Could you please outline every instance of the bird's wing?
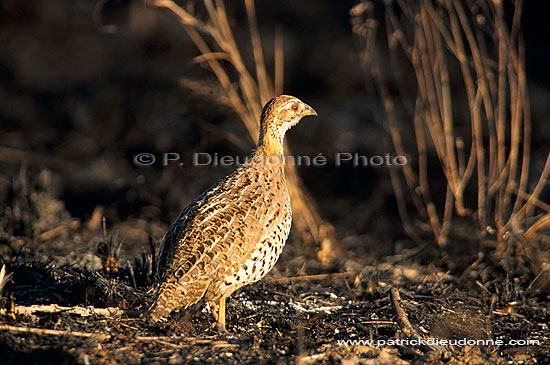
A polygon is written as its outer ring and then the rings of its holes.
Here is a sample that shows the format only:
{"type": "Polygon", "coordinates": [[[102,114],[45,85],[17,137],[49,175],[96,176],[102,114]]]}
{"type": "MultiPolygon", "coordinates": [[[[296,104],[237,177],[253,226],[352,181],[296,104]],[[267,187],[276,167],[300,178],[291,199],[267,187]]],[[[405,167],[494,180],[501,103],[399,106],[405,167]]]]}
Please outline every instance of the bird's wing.
{"type": "Polygon", "coordinates": [[[220,264],[228,261],[231,255],[239,256],[245,254],[251,244],[259,241],[263,232],[259,213],[264,205],[268,203],[264,185],[260,180],[262,174],[256,174],[254,169],[239,168],[209,189],[187,206],[170,228],[164,238],[158,262],[160,281],[167,280],[167,275],[174,276],[175,282],[186,283],[204,279],[216,273],[224,275],[218,271],[220,264]]]}
{"type": "Polygon", "coordinates": [[[186,206],[175,221],[171,225],[165,235],[161,244],[157,261],[157,270],[156,274],[158,282],[164,281],[167,270],[167,263],[171,262],[175,252],[175,245],[178,241],[178,237],[182,234],[185,229],[188,219],[192,210],[196,209],[197,202],[203,197],[204,193],[186,206]]]}

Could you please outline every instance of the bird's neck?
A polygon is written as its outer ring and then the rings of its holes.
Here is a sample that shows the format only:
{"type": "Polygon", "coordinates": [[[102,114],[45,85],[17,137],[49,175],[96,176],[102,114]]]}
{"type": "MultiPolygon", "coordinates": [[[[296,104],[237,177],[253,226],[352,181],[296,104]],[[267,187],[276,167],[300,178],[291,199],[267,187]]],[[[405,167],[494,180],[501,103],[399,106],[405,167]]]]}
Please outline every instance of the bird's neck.
{"type": "Polygon", "coordinates": [[[283,151],[283,146],[282,141],[276,139],[270,138],[263,138],[261,136],[258,145],[250,161],[251,164],[259,166],[263,166],[263,168],[276,169],[284,168],[285,161],[285,157],[283,151]]]}
{"type": "Polygon", "coordinates": [[[264,140],[263,143],[259,144],[257,148],[258,151],[260,151],[267,156],[271,156],[283,158],[284,156],[283,148],[283,144],[279,141],[268,140],[264,140]]]}
{"type": "Polygon", "coordinates": [[[283,147],[283,138],[280,134],[279,131],[273,128],[273,129],[262,130],[259,137],[259,143],[258,141],[257,151],[261,151],[263,153],[267,156],[275,156],[283,158],[284,154],[283,147]]]}

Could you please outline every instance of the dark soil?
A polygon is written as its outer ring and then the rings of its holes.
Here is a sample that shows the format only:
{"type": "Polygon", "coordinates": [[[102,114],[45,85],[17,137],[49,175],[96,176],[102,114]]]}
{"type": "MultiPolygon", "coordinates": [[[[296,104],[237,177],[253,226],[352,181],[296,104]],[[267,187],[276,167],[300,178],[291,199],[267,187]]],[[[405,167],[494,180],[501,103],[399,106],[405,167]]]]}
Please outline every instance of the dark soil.
{"type": "MultiPolygon", "coordinates": [[[[5,0],[0,4],[0,223],[0,262],[12,276],[0,292],[0,363],[40,364],[151,363],[403,363],[446,362],[453,363],[550,363],[550,311],[548,290],[514,252],[498,250],[495,242],[477,237],[470,222],[459,222],[447,247],[439,247],[429,235],[414,243],[403,233],[387,171],[373,168],[336,167],[331,156],[340,151],[372,155],[386,153],[380,141],[385,137],[375,99],[366,93],[347,14],[354,2],[290,1],[257,7],[262,31],[270,45],[276,20],[285,26],[286,90],[314,106],[320,114],[318,121],[296,127],[289,133],[288,142],[296,155],[326,155],[331,163],[322,168],[302,167],[299,171],[325,219],[334,225],[347,255],[331,265],[319,264],[311,247],[304,247],[294,230],[275,269],[263,281],[238,291],[228,299],[227,316],[228,335],[217,334],[212,328],[213,318],[205,304],[172,316],[166,325],[153,326],[142,317],[154,295],[154,254],[169,224],[191,199],[232,169],[224,167],[191,167],[189,162],[197,151],[245,157],[254,145],[233,111],[208,97],[180,87],[177,80],[181,77],[215,85],[205,70],[189,61],[198,54],[176,21],[135,1],[107,1],[102,14],[102,23],[116,25],[116,32],[105,35],[92,20],[94,1],[59,0],[44,2],[5,0]],[[412,339],[396,315],[396,305],[402,306],[413,328],[425,339],[494,340],[494,345],[418,346],[395,341],[412,339]],[[179,153],[185,165],[139,167],[133,157],[145,151],[161,158],[163,153],[179,153]],[[41,310],[51,304],[68,307],[120,308],[119,314],[82,316],[66,309],[53,311],[41,310]],[[403,300],[397,304],[391,300],[391,288],[398,288],[403,300]],[[393,344],[379,342],[370,345],[352,340],[393,340],[393,344]],[[22,309],[40,305],[33,314],[19,314],[22,309]],[[515,340],[538,342],[510,344],[515,340]]],[[[543,126],[548,88],[534,73],[529,76],[534,79],[533,115],[535,126],[543,126]]],[[[241,8],[228,8],[238,35],[247,44],[248,32],[241,8]]],[[[543,155],[550,135],[543,129],[535,135],[534,156],[543,155]]]]}

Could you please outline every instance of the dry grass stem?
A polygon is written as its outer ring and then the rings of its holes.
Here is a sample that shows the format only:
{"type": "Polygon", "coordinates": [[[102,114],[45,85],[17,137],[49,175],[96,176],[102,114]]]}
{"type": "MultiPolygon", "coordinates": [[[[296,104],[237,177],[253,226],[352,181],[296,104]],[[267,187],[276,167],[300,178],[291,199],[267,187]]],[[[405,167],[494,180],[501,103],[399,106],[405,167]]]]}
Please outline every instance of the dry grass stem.
{"type": "MultiPolygon", "coordinates": [[[[255,68],[255,78],[248,70],[228,20],[226,8],[223,0],[205,0],[204,5],[207,15],[206,21],[196,15],[191,7],[184,8],[171,0],[151,0],[150,3],[156,7],[168,9],[178,18],[186,32],[201,54],[194,61],[205,63],[216,77],[223,100],[227,100],[243,122],[252,141],[256,141],[259,133],[259,118],[262,107],[270,98],[282,93],[284,72],[283,40],[281,31],[277,31],[274,44],[274,82],[269,78],[264,58],[262,44],[253,0],[244,0],[248,21],[255,68]],[[236,70],[238,82],[233,82],[230,77],[236,70]]],[[[294,165],[288,164],[286,168],[287,177],[294,214],[294,225],[306,248],[315,247],[316,255],[324,262],[329,262],[342,255],[342,249],[335,237],[333,227],[322,219],[315,204],[304,187],[294,165]]]]}
{"type": "Polygon", "coordinates": [[[524,45],[519,28],[522,6],[522,1],[516,1],[511,25],[506,23],[502,2],[498,1],[480,4],[471,0],[430,2],[426,1],[399,0],[385,2],[385,29],[387,45],[381,46],[373,3],[364,1],[351,10],[353,29],[361,41],[363,66],[376,86],[386,115],[385,121],[395,154],[412,156],[415,163],[404,167],[401,174],[391,174],[400,213],[407,230],[422,231],[422,226],[411,227],[410,206],[411,201],[417,213],[428,223],[429,229],[440,244],[444,245],[453,230],[454,214],[472,219],[478,227],[477,233],[481,237],[492,231],[496,232],[498,241],[503,242],[510,238],[510,232],[525,232],[537,214],[549,211],[550,205],[539,199],[550,173],[550,153],[537,181],[530,180],[531,152],[531,117],[526,83],[524,45]],[[438,170],[447,182],[443,201],[434,201],[428,172],[438,170]],[[407,128],[412,128],[417,141],[414,148],[404,143],[402,136],[407,134],[407,128]],[[415,77],[414,82],[405,79],[403,66],[408,64],[415,77]],[[462,109],[453,110],[453,106],[461,101],[467,104],[468,115],[463,115],[462,109]],[[440,163],[435,164],[429,159],[434,154],[440,163]],[[398,93],[389,92],[394,85],[398,93]],[[414,108],[410,104],[416,94],[414,108]],[[388,69],[386,57],[390,60],[388,69]]]}

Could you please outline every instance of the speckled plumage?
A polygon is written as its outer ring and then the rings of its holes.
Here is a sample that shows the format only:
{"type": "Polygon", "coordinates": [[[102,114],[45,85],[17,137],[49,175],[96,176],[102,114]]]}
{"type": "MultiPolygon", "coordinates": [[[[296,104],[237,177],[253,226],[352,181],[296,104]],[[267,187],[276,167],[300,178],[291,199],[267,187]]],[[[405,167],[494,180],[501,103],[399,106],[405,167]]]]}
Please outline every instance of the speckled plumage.
{"type": "Polygon", "coordinates": [[[155,301],[148,314],[153,321],[165,320],[173,310],[183,309],[202,300],[208,301],[221,331],[225,331],[225,299],[240,287],[260,280],[272,269],[280,254],[290,231],[292,214],[289,195],[284,174],[283,138],[287,130],[299,122],[303,116],[316,115],[315,110],[294,97],[283,95],[270,100],[263,109],[260,122],[261,128],[258,146],[247,162],[199,196],[184,209],[165,235],[159,254],[157,276],[160,284],[155,301]]]}

